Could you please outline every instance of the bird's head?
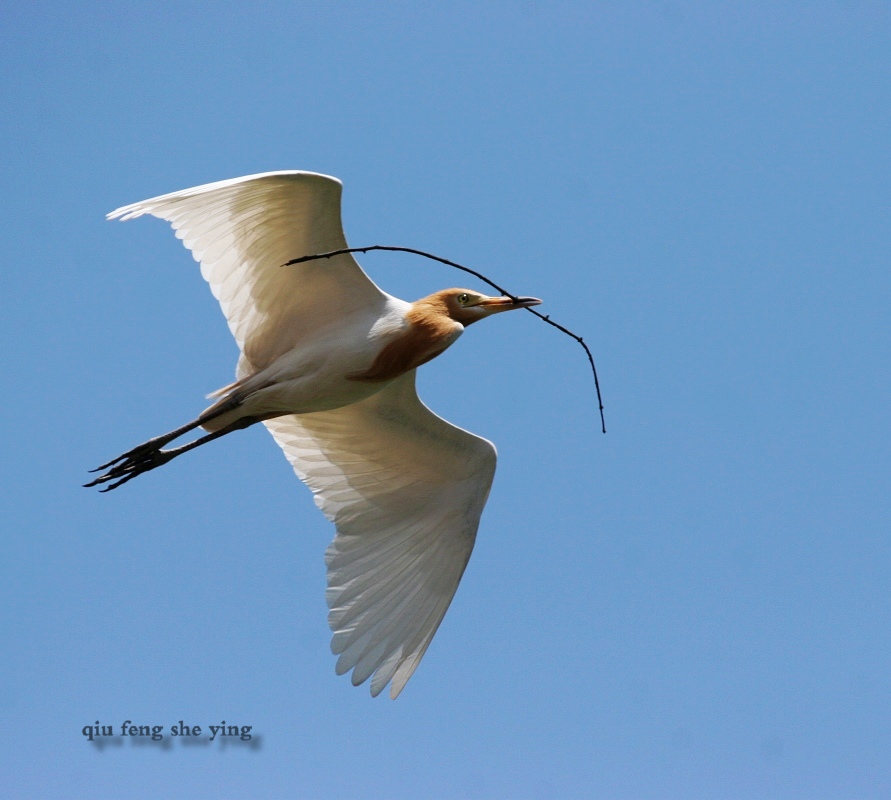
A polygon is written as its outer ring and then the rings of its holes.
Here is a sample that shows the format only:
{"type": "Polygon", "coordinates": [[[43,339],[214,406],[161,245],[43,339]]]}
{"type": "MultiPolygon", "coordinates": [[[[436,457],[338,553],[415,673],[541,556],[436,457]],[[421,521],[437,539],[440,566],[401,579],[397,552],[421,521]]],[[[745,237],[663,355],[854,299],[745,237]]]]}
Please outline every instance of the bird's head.
{"type": "Polygon", "coordinates": [[[537,305],[541,303],[541,299],[530,297],[490,297],[468,289],[454,288],[438,292],[426,299],[432,305],[439,307],[440,313],[444,313],[454,320],[465,326],[496,313],[537,305]]]}

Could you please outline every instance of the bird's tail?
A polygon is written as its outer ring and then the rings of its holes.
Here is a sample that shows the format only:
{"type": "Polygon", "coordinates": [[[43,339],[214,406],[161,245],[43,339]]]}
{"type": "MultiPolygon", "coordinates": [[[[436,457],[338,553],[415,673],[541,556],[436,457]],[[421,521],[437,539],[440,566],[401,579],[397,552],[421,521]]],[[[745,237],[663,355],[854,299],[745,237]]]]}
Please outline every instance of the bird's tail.
{"type": "Polygon", "coordinates": [[[216,399],[230,394],[234,392],[244,384],[248,380],[250,376],[235,381],[212,392],[206,395],[206,399],[216,399]]]}

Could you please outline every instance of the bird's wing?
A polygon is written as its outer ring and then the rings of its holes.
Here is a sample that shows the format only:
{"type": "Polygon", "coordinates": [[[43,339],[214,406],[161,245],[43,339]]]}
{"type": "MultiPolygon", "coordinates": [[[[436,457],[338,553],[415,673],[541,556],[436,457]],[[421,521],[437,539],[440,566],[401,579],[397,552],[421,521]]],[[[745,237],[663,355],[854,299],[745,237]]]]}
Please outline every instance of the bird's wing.
{"type": "Polygon", "coordinates": [[[374,674],[370,691],[374,697],[392,680],[390,696],[396,698],[419,664],[453,597],[472,551],[478,525],[494,475],[497,452],[490,442],[456,427],[434,414],[419,400],[415,388],[415,371],[409,372],[378,393],[358,403],[330,411],[280,417],[265,422],[299,476],[312,489],[319,508],[337,527],[335,538],[327,551],[329,623],[333,631],[332,651],[339,656],[336,668],[339,675],[353,669],[352,683],[358,685],[374,674]]]}
{"type": "Polygon", "coordinates": [[[120,208],[108,214],[109,219],[131,219],[147,213],[168,221],[201,266],[201,271],[220,303],[231,330],[248,363],[248,371],[259,371],[329,322],[354,312],[377,308],[386,298],[348,254],[286,267],[280,266],[292,258],[346,248],[340,213],[341,183],[335,178],[308,172],[291,171],[266,173],[213,183],[161,196],[120,208]]]}

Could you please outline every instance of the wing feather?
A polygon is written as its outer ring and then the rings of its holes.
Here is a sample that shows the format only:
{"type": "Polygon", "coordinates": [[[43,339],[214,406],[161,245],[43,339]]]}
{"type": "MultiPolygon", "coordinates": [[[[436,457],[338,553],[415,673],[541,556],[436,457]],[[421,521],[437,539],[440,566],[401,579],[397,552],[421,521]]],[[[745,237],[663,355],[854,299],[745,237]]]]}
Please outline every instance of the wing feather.
{"type": "Polygon", "coordinates": [[[245,359],[240,363],[239,374],[264,368],[287,351],[305,342],[330,320],[358,310],[378,308],[387,299],[349,255],[284,268],[280,265],[293,258],[347,247],[340,216],[341,183],[335,178],[308,172],[291,171],[266,173],[213,183],[157,197],[117,209],[108,218],[127,220],[147,213],[168,221],[201,266],[201,272],[219,303],[245,359]]]}
{"type": "Polygon", "coordinates": [[[301,478],[313,490],[317,504],[336,527],[337,533],[327,552],[329,622],[338,675],[352,670],[352,682],[357,685],[372,677],[371,694],[377,696],[389,682],[391,698],[398,696],[419,663],[452,600],[471,553],[481,515],[494,475],[496,456],[493,444],[454,426],[432,413],[416,396],[414,370],[366,400],[336,410],[275,418],[265,423],[301,478]]]}

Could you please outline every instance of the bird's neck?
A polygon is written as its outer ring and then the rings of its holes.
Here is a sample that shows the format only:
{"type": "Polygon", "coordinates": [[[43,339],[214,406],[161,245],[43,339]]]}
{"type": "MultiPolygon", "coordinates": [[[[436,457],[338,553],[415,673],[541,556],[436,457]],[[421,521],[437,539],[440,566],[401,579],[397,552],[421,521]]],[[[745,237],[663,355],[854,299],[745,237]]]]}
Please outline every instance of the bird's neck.
{"type": "Polygon", "coordinates": [[[445,303],[432,296],[413,303],[405,313],[405,327],[381,349],[368,369],[348,376],[353,380],[373,382],[389,381],[433,359],[454,342],[463,330],[463,326],[449,317],[445,303]]]}

